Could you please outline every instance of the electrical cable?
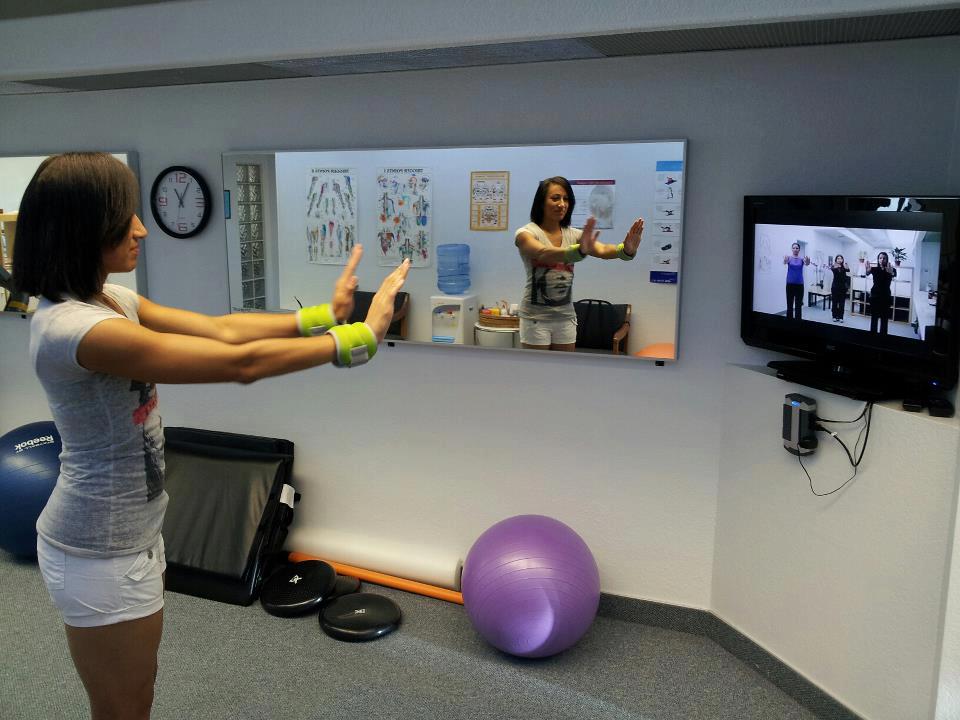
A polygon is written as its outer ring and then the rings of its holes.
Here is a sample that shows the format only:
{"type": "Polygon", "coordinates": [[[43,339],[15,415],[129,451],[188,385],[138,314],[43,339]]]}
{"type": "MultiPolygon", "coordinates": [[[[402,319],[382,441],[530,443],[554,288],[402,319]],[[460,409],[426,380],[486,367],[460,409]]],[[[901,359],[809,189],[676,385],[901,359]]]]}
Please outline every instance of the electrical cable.
{"type": "Polygon", "coordinates": [[[816,429],[828,433],[839,443],[844,450],[853,469],[852,475],[839,486],[829,492],[821,493],[816,491],[813,486],[812,478],[803,463],[801,455],[797,455],[798,461],[807,477],[812,494],[818,497],[823,497],[831,495],[839,491],[856,477],[858,467],[864,456],[868,441],[872,415],[873,401],[868,401],[859,416],[853,420],[833,420],[816,417],[816,429]],[[820,424],[824,422],[830,423],[847,424],[857,422],[865,417],[865,423],[860,429],[852,454],[843,441],[838,437],[837,433],[820,424]],[[862,438],[864,446],[858,450],[862,438]]]}

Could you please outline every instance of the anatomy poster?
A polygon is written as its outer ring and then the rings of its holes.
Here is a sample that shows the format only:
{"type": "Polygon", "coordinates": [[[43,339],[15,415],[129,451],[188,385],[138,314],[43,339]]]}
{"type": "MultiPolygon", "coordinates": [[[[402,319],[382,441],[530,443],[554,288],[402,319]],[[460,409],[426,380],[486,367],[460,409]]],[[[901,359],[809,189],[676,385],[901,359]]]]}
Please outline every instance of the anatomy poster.
{"type": "Polygon", "coordinates": [[[613,223],[615,200],[615,180],[610,179],[592,180],[569,180],[570,184],[574,192],[576,203],[571,219],[571,226],[579,228],[583,227],[589,216],[595,217],[595,229],[612,229],[613,223]]]}
{"type": "Polygon", "coordinates": [[[430,265],[433,252],[431,232],[432,206],[432,178],[430,170],[419,167],[383,167],[378,172],[376,193],[378,256],[380,265],[395,266],[408,257],[414,267],[422,267],[430,265]]]}
{"type": "Polygon", "coordinates": [[[306,255],[308,263],[344,265],[357,239],[357,217],[356,172],[346,168],[312,168],[308,174],[308,187],[306,201],[306,255]]]}
{"type": "Polygon", "coordinates": [[[508,229],[509,189],[509,171],[473,171],[470,177],[471,196],[470,201],[470,229],[476,231],[500,231],[508,229]]]}

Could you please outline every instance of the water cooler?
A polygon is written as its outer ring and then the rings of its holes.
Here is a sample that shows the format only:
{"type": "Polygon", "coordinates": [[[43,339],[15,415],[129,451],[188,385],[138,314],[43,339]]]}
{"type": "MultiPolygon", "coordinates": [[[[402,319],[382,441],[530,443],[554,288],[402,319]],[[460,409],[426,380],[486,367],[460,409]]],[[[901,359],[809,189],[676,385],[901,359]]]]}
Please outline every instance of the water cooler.
{"type": "Polygon", "coordinates": [[[479,306],[476,295],[437,295],[430,297],[430,302],[432,326],[432,341],[436,343],[463,344],[474,344],[474,327],[479,317],[479,306]]]}

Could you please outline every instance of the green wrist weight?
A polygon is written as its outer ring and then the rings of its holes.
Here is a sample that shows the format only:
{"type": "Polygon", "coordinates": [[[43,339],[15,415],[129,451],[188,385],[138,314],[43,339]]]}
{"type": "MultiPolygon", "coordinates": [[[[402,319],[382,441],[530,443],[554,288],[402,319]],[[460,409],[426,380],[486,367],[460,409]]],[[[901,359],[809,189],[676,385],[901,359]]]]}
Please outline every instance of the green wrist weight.
{"type": "Polygon", "coordinates": [[[574,263],[583,260],[586,256],[581,253],[579,244],[572,244],[564,251],[564,261],[568,263],[574,263]]]}
{"type": "Polygon", "coordinates": [[[325,334],[331,328],[338,324],[330,304],[323,304],[299,309],[296,314],[297,324],[301,335],[307,337],[325,334]]]}
{"type": "Polygon", "coordinates": [[[634,259],[635,255],[631,255],[626,253],[624,243],[621,242],[617,247],[617,256],[622,260],[626,261],[630,261],[634,259]]]}
{"type": "Polygon", "coordinates": [[[364,322],[358,322],[348,325],[337,325],[330,328],[328,332],[333,338],[336,344],[336,352],[334,360],[334,364],[339,367],[351,367],[361,365],[367,362],[375,355],[377,348],[377,338],[371,328],[364,322]]]}

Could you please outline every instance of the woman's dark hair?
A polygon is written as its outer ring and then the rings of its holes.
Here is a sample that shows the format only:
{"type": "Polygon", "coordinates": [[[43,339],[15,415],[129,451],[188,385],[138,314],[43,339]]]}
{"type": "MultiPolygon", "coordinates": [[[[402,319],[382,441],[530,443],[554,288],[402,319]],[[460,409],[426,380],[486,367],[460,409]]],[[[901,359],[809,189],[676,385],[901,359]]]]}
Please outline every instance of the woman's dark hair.
{"type": "Polygon", "coordinates": [[[878,264],[884,265],[889,265],[889,257],[886,252],[880,251],[877,257],[878,264]],[[881,263],[880,261],[880,256],[883,256],[885,262],[881,263]]]}
{"type": "Polygon", "coordinates": [[[60,302],[66,293],[85,300],[102,290],[102,252],[118,246],[127,233],[139,202],[139,187],[135,176],[124,163],[105,153],[67,153],[45,159],[27,186],[20,205],[13,265],[13,282],[17,289],[32,295],[40,295],[54,302],[60,302]]]}
{"type": "Polygon", "coordinates": [[[560,222],[560,227],[569,227],[571,222],[571,218],[575,205],[575,198],[572,187],[567,179],[561,176],[556,176],[542,180],[539,184],[532,203],[530,215],[531,221],[539,225],[542,223],[544,216],[544,207],[548,192],[549,185],[554,184],[562,186],[566,192],[569,200],[569,205],[566,214],[560,222]]]}

